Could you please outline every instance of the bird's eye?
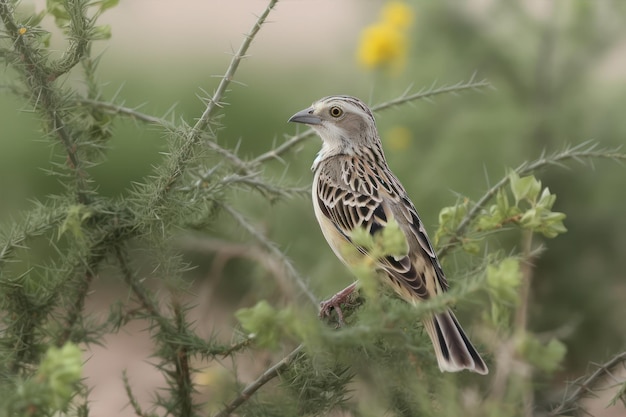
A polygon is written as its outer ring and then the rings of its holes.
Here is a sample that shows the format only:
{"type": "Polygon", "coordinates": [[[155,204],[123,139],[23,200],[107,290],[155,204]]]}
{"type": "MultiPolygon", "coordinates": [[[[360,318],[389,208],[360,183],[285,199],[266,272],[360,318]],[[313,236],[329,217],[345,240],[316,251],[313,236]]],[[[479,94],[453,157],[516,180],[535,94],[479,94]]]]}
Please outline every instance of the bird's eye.
{"type": "Polygon", "coordinates": [[[340,107],[336,106],[334,106],[330,108],[329,112],[332,117],[337,118],[338,118],[343,115],[343,111],[340,107]]]}

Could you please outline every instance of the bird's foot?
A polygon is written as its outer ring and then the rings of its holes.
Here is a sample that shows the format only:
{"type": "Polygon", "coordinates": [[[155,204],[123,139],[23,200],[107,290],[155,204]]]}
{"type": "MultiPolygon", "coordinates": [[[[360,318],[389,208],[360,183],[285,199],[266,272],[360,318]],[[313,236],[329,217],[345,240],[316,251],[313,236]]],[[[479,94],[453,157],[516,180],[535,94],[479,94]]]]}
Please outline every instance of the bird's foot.
{"type": "Polygon", "coordinates": [[[343,312],[341,308],[341,305],[346,303],[350,297],[354,292],[356,288],[356,282],[337,293],[329,299],[321,302],[320,305],[319,317],[323,319],[327,319],[331,317],[332,311],[334,310],[337,316],[337,327],[341,327],[345,324],[343,312]]]}

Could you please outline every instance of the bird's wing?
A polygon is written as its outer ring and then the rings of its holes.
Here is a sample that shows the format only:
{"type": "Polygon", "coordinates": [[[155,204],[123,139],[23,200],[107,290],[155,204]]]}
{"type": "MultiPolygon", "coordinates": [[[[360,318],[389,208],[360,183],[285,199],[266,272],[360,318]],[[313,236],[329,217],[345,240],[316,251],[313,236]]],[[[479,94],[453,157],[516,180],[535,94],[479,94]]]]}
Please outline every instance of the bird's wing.
{"type": "MultiPolygon", "coordinates": [[[[342,156],[340,162],[320,168],[315,195],[320,213],[329,219],[342,237],[352,244],[351,235],[356,228],[362,228],[374,235],[384,229],[391,220],[395,219],[407,239],[409,250],[405,256],[387,256],[376,260],[379,268],[388,273],[396,285],[396,289],[400,294],[425,299],[439,291],[445,291],[449,286],[421,221],[414,207],[396,178],[388,171],[378,169],[374,166],[357,158],[342,156]]],[[[367,248],[357,247],[363,254],[368,254],[367,248]]]]}

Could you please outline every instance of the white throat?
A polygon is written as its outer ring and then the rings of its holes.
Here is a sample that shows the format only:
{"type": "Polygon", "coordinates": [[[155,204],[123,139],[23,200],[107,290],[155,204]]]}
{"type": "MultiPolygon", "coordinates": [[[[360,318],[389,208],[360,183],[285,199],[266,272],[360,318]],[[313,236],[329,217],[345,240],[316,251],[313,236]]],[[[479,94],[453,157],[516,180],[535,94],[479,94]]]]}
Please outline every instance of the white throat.
{"type": "Polygon", "coordinates": [[[344,130],[333,124],[325,123],[323,128],[316,128],[317,133],[322,139],[322,147],[315,159],[311,168],[312,172],[316,170],[320,162],[328,158],[336,155],[345,154],[351,155],[355,153],[352,145],[349,141],[344,139],[344,130]]]}

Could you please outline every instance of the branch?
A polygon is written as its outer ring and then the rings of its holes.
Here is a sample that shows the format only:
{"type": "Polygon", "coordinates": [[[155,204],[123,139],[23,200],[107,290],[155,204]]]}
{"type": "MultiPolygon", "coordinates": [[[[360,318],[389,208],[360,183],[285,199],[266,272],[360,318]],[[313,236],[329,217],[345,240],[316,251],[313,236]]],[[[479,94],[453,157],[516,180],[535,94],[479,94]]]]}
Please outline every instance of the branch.
{"type": "MultiPolygon", "coordinates": [[[[371,107],[372,111],[379,112],[405,103],[428,98],[443,94],[460,92],[465,90],[486,88],[491,85],[487,80],[475,81],[473,75],[468,82],[462,82],[449,86],[443,86],[436,88],[433,86],[427,90],[423,89],[416,93],[412,94],[408,94],[408,90],[400,96],[390,101],[380,103],[371,107]]],[[[278,147],[258,156],[250,162],[253,165],[259,164],[271,159],[279,159],[279,156],[314,134],[314,129],[306,129],[305,131],[292,137],[278,147]]]]}
{"type": "Polygon", "coordinates": [[[142,409],[140,404],[133,392],[128,377],[127,372],[125,369],[122,373],[122,379],[125,391],[129,400],[129,403],[133,409],[136,415],[140,417],[154,417],[154,415],[145,413],[142,409]]]}
{"type": "Polygon", "coordinates": [[[170,321],[162,315],[157,305],[152,299],[147,289],[136,279],[135,275],[131,269],[126,255],[123,251],[121,245],[116,245],[114,249],[115,256],[120,268],[124,280],[137,299],[143,310],[145,310],[149,317],[158,323],[163,333],[170,334],[176,334],[177,331],[170,321]]]}
{"type": "Polygon", "coordinates": [[[89,199],[87,193],[87,174],[79,157],[74,134],[64,120],[65,115],[59,105],[60,99],[53,89],[52,84],[57,75],[54,71],[46,67],[45,58],[39,49],[34,48],[27,42],[27,38],[18,26],[14,19],[14,11],[7,1],[1,0],[0,5],[0,17],[12,42],[13,47],[20,59],[14,66],[22,75],[31,93],[31,99],[35,108],[40,107],[42,113],[46,116],[49,131],[57,136],[64,148],[68,158],[67,163],[74,174],[76,182],[77,199],[80,204],[89,204],[89,199]]]}
{"type": "Polygon", "coordinates": [[[260,30],[278,0],[270,0],[265,10],[258,18],[240,46],[239,49],[233,57],[212,98],[209,99],[205,110],[190,132],[189,137],[191,138],[196,135],[205,128],[209,121],[212,114],[216,108],[221,107],[221,101],[230,83],[234,78],[236,72],[241,61],[245,57],[252,42],[260,30]]]}
{"type": "Polygon", "coordinates": [[[212,417],[225,417],[229,416],[240,406],[250,399],[253,394],[264,385],[276,377],[290,366],[303,348],[302,343],[286,356],[274,365],[269,368],[254,381],[247,386],[245,388],[241,393],[222,410],[212,417]]]}
{"type": "MultiPolygon", "coordinates": [[[[583,163],[587,160],[597,158],[612,159],[618,161],[626,161],[626,154],[618,152],[620,148],[596,150],[596,143],[587,141],[573,147],[566,148],[549,156],[542,155],[536,160],[530,163],[524,163],[518,166],[514,171],[520,176],[524,176],[549,165],[566,166],[562,163],[574,160],[583,163]]],[[[507,175],[500,180],[485,193],[468,212],[462,220],[450,239],[437,254],[440,258],[444,257],[450,249],[460,242],[460,237],[469,225],[480,213],[491,199],[504,187],[509,183],[509,176],[507,175]]]]}
{"type": "Polygon", "coordinates": [[[276,245],[265,236],[252,225],[248,221],[243,215],[228,205],[222,203],[221,205],[231,216],[234,220],[238,223],[278,260],[281,262],[287,273],[296,283],[304,294],[308,297],[311,302],[316,306],[318,305],[318,299],[308,288],[303,277],[298,272],[289,260],[276,245]]]}
{"type": "MultiPolygon", "coordinates": [[[[96,108],[109,114],[125,116],[134,120],[156,125],[170,132],[174,132],[180,129],[178,126],[164,118],[155,116],[141,112],[136,108],[132,108],[110,102],[85,98],[77,98],[76,102],[83,105],[87,105],[96,108]]],[[[251,173],[249,163],[242,160],[233,152],[223,147],[212,141],[206,141],[205,145],[220,156],[224,157],[240,171],[246,174],[251,173]]]]}
{"type": "Polygon", "coordinates": [[[473,74],[467,82],[461,81],[453,85],[447,86],[442,86],[437,88],[433,85],[428,89],[422,89],[416,93],[412,94],[408,94],[408,91],[404,93],[399,97],[389,101],[377,104],[372,107],[372,111],[377,112],[401,105],[410,102],[422,99],[428,99],[435,96],[448,93],[458,93],[467,90],[473,90],[491,87],[491,84],[486,80],[475,81],[475,74],[473,74]]]}
{"type": "Polygon", "coordinates": [[[157,125],[174,132],[178,127],[165,119],[143,113],[134,108],[131,108],[109,102],[85,98],[77,98],[76,102],[84,105],[88,105],[113,115],[123,115],[140,121],[157,125]]]}
{"type": "Polygon", "coordinates": [[[51,80],[57,79],[60,76],[72,70],[88,52],[91,32],[94,20],[88,18],[86,14],[87,10],[87,6],[86,2],[74,1],[66,2],[66,10],[70,17],[69,22],[69,27],[70,33],[67,33],[67,38],[69,45],[61,57],[57,62],[53,62],[49,71],[51,80]]]}
{"type": "MultiPolygon", "coordinates": [[[[273,8],[278,0],[270,0],[268,5],[264,11],[258,18],[233,57],[215,92],[212,97],[207,99],[208,102],[204,111],[193,127],[188,131],[179,151],[165,176],[164,181],[160,186],[153,199],[148,205],[149,208],[161,205],[161,200],[173,189],[174,183],[181,177],[185,170],[186,166],[192,158],[194,148],[202,138],[204,130],[206,129],[212,116],[216,109],[221,107],[221,103],[229,85],[232,81],[241,61],[245,56],[253,40],[258,33],[273,8]]],[[[213,148],[211,140],[206,143],[213,148]]]]}
{"type": "Polygon", "coordinates": [[[280,289],[281,293],[288,294],[287,288],[291,289],[292,287],[282,265],[282,261],[276,258],[266,250],[257,245],[239,243],[188,234],[178,239],[178,245],[185,250],[197,252],[204,254],[208,253],[215,254],[215,258],[212,263],[210,276],[216,277],[211,283],[209,288],[206,302],[210,303],[214,290],[219,284],[223,269],[228,261],[235,258],[247,259],[257,263],[265,269],[275,280],[280,289]]]}
{"type": "MultiPolygon", "coordinates": [[[[193,398],[194,387],[191,377],[191,371],[189,361],[190,354],[188,347],[180,343],[176,343],[175,348],[175,352],[172,353],[171,358],[175,365],[175,373],[173,377],[176,387],[175,391],[177,398],[176,402],[181,416],[192,416],[194,407],[193,398]]],[[[174,300],[173,305],[174,319],[176,323],[176,329],[179,334],[184,334],[186,325],[186,320],[183,308],[178,300],[174,300]]]]}
{"type": "Polygon", "coordinates": [[[549,413],[550,416],[558,416],[576,409],[577,407],[577,402],[587,395],[592,392],[592,390],[602,379],[606,375],[610,375],[610,371],[618,365],[626,362],[626,351],[618,354],[608,361],[600,366],[597,370],[578,384],[578,388],[570,395],[556,408],[549,413]]]}

